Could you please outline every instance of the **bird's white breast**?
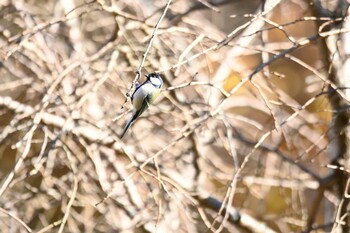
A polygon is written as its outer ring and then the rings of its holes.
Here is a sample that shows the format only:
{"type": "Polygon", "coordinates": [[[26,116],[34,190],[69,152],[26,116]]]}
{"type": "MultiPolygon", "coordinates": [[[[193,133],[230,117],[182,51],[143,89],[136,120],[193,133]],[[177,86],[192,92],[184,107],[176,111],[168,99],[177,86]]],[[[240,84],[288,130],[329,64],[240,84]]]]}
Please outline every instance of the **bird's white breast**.
{"type": "Polygon", "coordinates": [[[141,107],[142,103],[146,97],[154,92],[156,88],[150,83],[146,83],[143,85],[134,93],[133,98],[133,102],[134,108],[138,109],[141,107]]]}

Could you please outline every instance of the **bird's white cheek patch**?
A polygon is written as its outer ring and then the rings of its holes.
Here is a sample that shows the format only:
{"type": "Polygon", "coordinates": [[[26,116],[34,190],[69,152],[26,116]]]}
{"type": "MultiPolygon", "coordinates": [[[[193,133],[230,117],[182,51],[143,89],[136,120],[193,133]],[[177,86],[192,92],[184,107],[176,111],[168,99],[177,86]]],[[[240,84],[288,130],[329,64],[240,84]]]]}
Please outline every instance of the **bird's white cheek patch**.
{"type": "Polygon", "coordinates": [[[153,85],[157,86],[161,85],[161,81],[157,78],[151,77],[150,80],[153,85]]]}

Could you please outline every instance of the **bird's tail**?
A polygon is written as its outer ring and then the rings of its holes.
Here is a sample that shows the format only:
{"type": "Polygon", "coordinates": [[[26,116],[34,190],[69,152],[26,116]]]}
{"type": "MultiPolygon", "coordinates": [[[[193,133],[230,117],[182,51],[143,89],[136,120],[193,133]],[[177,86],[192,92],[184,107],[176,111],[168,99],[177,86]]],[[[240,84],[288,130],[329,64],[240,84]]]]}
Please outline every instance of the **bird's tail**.
{"type": "Polygon", "coordinates": [[[133,122],[133,118],[132,120],[131,118],[124,128],[122,134],[120,135],[120,139],[122,139],[127,131],[129,129],[133,122]]]}
{"type": "Polygon", "coordinates": [[[130,120],[128,122],[124,128],[122,134],[121,133],[120,138],[121,140],[127,131],[132,125],[137,118],[138,116],[137,112],[136,114],[134,114],[130,120]]]}

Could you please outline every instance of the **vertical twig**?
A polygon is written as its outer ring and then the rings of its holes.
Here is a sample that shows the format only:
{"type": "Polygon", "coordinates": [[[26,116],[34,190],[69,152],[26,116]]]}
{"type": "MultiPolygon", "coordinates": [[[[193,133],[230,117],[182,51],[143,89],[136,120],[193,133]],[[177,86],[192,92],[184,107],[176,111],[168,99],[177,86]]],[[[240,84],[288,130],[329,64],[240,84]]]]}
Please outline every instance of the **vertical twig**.
{"type": "MultiPolygon", "coordinates": [[[[148,45],[143,55],[142,54],[142,59],[140,64],[136,72],[136,75],[132,83],[128,93],[125,95],[128,97],[130,97],[132,93],[132,91],[136,83],[141,76],[141,71],[143,67],[147,56],[152,45],[157,31],[161,22],[164,18],[167,12],[172,1],[173,0],[168,0],[163,12],[162,16],[159,19],[155,26],[153,31],[148,45]]],[[[127,97],[126,99],[121,108],[125,108],[124,107],[127,101],[127,97]]]]}

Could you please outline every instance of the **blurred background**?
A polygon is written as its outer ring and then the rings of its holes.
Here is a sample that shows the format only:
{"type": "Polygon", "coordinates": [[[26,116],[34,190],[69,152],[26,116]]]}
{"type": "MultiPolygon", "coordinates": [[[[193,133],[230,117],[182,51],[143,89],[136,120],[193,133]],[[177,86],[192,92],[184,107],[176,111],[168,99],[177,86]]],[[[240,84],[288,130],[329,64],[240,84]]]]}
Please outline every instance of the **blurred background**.
{"type": "Polygon", "coordinates": [[[348,173],[339,161],[344,149],[338,139],[340,132],[333,130],[335,109],[334,101],[345,98],[334,77],[328,36],[321,33],[340,25],[343,19],[336,14],[345,14],[347,7],[334,7],[330,3],[343,1],[323,1],[295,0],[291,1],[193,0],[82,1],[1,0],[0,7],[0,232],[330,232],[336,228],[340,211],[348,173]],[[145,81],[144,74],[158,71],[164,79],[164,87],[156,102],[139,118],[121,141],[118,136],[131,115],[132,106],[128,95],[133,89],[136,73],[139,66],[142,72],[139,82],[145,81]],[[144,54],[146,62],[140,67],[144,54]]]}

